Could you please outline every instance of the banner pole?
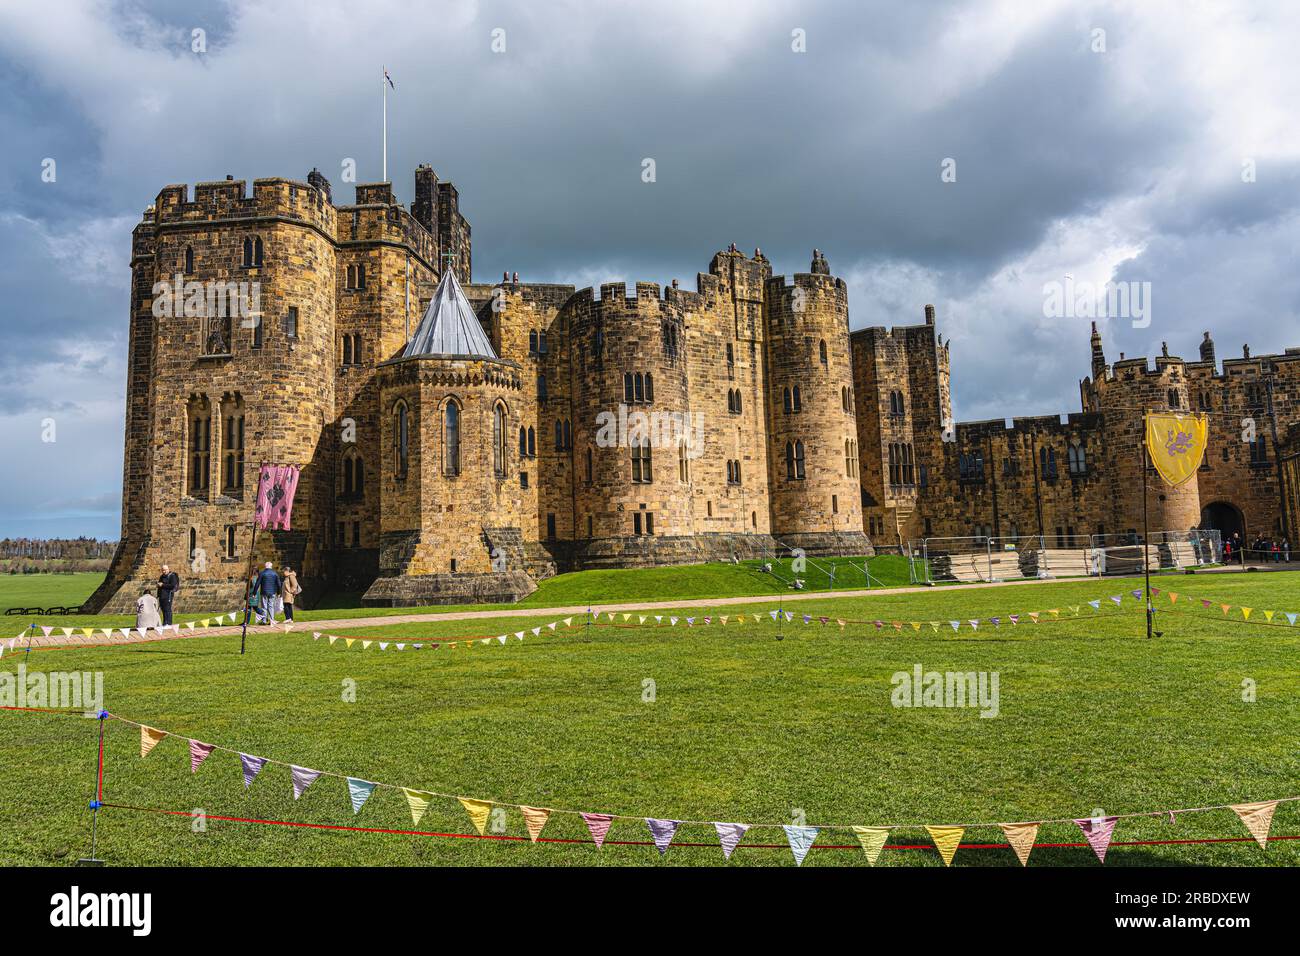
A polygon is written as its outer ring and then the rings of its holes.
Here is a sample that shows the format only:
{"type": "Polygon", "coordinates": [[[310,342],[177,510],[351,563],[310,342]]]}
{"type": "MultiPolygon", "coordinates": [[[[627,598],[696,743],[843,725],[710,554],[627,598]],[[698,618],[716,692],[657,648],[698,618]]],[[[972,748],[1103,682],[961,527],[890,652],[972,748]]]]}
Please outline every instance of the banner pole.
{"type": "Polygon", "coordinates": [[[96,857],[97,843],[97,824],[98,812],[102,806],[104,767],[104,743],[105,721],[108,715],[106,710],[101,709],[97,715],[99,725],[98,734],[96,777],[94,796],[89,804],[92,814],[92,832],[90,856],[78,859],[77,864],[84,866],[103,866],[103,861],[96,857]]]}
{"type": "Polygon", "coordinates": [[[258,524],[256,514],[257,504],[260,500],[263,467],[259,466],[259,477],[252,524],[247,565],[244,580],[243,619],[241,634],[241,656],[245,654],[247,627],[251,613],[249,604],[252,587],[251,581],[254,557],[254,549],[258,524]]]}
{"type": "Polygon", "coordinates": [[[1147,501],[1148,493],[1147,460],[1149,452],[1147,446],[1147,423],[1144,415],[1142,422],[1141,452],[1143,533],[1142,547],[1145,588],[1144,592],[1146,623],[1146,637],[1151,640],[1153,631],[1151,592],[1150,589],[1148,509],[1147,501]]]}

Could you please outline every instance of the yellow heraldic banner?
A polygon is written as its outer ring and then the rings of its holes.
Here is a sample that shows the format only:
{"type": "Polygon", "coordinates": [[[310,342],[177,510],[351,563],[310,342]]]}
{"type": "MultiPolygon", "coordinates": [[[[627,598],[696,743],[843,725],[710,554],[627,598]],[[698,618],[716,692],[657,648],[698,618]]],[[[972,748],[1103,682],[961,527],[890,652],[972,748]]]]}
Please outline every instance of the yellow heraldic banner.
{"type": "Polygon", "coordinates": [[[1148,413],[1146,417],[1146,444],[1152,461],[1163,480],[1174,487],[1179,486],[1195,475],[1205,453],[1208,432],[1207,417],[1201,414],[1148,413]]]}

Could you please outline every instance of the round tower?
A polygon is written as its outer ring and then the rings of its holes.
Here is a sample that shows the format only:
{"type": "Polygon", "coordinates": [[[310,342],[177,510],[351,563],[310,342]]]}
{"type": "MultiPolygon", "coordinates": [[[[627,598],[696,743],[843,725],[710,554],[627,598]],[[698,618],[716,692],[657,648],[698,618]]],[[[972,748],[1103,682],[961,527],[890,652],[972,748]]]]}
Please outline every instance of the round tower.
{"type": "Polygon", "coordinates": [[[782,276],[771,279],[767,286],[766,344],[768,371],[768,409],[772,534],[787,546],[803,548],[807,553],[868,553],[870,546],[863,531],[856,421],[852,402],[845,404],[844,393],[853,383],[848,326],[847,288],[841,279],[831,276],[825,258],[815,250],[810,274],[796,274],[790,286],[782,276]]]}
{"type": "Polygon", "coordinates": [[[578,562],[585,566],[667,563],[674,552],[688,547],[693,533],[688,479],[698,431],[689,406],[684,317],[679,309],[661,298],[658,284],[638,283],[632,298],[622,283],[603,284],[599,301],[589,289],[579,291],[571,301],[572,407],[575,484],[574,505],[578,562]]]}

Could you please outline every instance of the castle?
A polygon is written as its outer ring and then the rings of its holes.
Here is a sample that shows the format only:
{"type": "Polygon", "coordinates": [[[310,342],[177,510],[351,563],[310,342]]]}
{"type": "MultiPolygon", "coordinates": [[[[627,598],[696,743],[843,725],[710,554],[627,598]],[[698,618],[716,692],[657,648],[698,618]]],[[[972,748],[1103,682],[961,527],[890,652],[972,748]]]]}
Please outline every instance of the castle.
{"type": "Polygon", "coordinates": [[[134,230],[121,541],[106,579],[85,609],[126,611],[164,563],[183,571],[185,607],[237,607],[249,558],[292,564],[306,588],[305,602],[326,591],[363,591],[366,603],[400,605],[517,600],[555,571],[770,556],[794,547],[816,554],[868,554],[924,537],[1112,534],[1141,528],[1141,409],[1213,409],[1210,451],[1198,476],[1177,490],[1157,485],[1149,497],[1151,529],[1182,530],[1203,525],[1248,534],[1289,530],[1295,515],[1278,483],[1276,425],[1299,421],[1300,352],[1217,361],[1208,333],[1195,363],[1171,356],[1107,363],[1094,325],[1091,374],[1081,382],[1081,413],[952,425],[948,344],[938,335],[931,305],[918,325],[850,331],[846,288],[816,251],[809,272],[776,277],[762,252],[719,251],[691,290],[649,283],[603,285],[599,290],[518,281],[473,283],[470,234],[455,187],[421,165],[410,211],[396,202],[390,183],[358,184],[354,204],[335,206],[329,182],[315,169],[305,179],[230,180],[164,187],[134,230]],[[302,466],[291,530],[262,532],[248,553],[258,465],[264,461],[302,466]],[[242,283],[257,290],[256,307],[236,316],[189,292],[242,283]],[[1241,441],[1239,418],[1258,414],[1258,440],[1241,441]]]}

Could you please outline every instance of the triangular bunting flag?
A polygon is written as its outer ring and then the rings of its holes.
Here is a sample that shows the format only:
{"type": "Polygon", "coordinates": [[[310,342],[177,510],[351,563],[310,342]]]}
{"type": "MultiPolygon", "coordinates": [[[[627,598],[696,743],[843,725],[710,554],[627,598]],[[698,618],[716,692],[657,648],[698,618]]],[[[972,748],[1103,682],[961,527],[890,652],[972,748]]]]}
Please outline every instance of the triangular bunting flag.
{"type": "Polygon", "coordinates": [[[521,806],[520,810],[524,818],[526,827],[532,842],[536,842],[552,811],[550,809],[521,806]]]}
{"type": "Polygon", "coordinates": [[[1266,610],[1262,612],[1267,622],[1271,622],[1275,614],[1275,612],[1271,610],[1266,610]]]}
{"type": "Polygon", "coordinates": [[[1252,609],[1248,607],[1241,607],[1240,609],[1242,612],[1244,620],[1248,620],[1251,613],[1252,609]]]}
{"type": "Polygon", "coordinates": [[[200,763],[208,759],[208,753],[212,753],[212,744],[200,744],[198,740],[190,740],[190,773],[196,773],[199,769],[200,763]]]}
{"type": "Polygon", "coordinates": [[[775,622],[780,612],[775,610],[769,612],[771,619],[775,622]]]}
{"type": "Polygon", "coordinates": [[[603,814],[580,813],[584,820],[598,849],[602,846],[612,823],[612,816],[603,814]]]}
{"type": "Polygon", "coordinates": [[[1099,610],[1100,603],[1100,599],[1096,599],[1086,602],[1095,610],[1099,610]]]}
{"type": "Polygon", "coordinates": [[[960,627],[960,621],[948,621],[954,632],[958,631],[960,627]]]}
{"type": "Polygon", "coordinates": [[[338,640],[337,636],[332,635],[327,638],[331,646],[338,640]]]}
{"type": "Polygon", "coordinates": [[[1240,818],[1262,849],[1266,849],[1268,836],[1277,801],[1262,802],[1233,805],[1231,808],[1240,818]]]}
{"type": "Polygon", "coordinates": [[[875,865],[885,845],[889,832],[888,828],[854,826],[853,830],[865,852],[869,865],[875,865]]]}
{"type": "Polygon", "coordinates": [[[347,781],[351,805],[354,813],[357,814],[369,798],[377,786],[375,783],[355,778],[348,777],[347,781]]]}
{"type": "Polygon", "coordinates": [[[146,757],[151,750],[167,735],[166,732],[145,726],[141,726],[141,758],[146,757]]]}
{"type": "Polygon", "coordinates": [[[646,823],[652,835],[655,844],[661,855],[665,854],[681,821],[646,818],[646,823]]]}
{"type": "Polygon", "coordinates": [[[999,825],[1017,857],[1023,866],[1027,866],[1028,860],[1038,833],[1039,823],[1010,823],[999,825]]]}
{"type": "Polygon", "coordinates": [[[355,643],[356,639],[354,638],[344,638],[347,647],[349,650],[354,643],[355,643]]]}
{"type": "Polygon", "coordinates": [[[1290,612],[1284,612],[1288,620],[1289,624],[1295,625],[1298,616],[1300,616],[1296,613],[1290,612]]]}
{"type": "Polygon", "coordinates": [[[718,834],[719,840],[724,853],[724,857],[728,860],[749,827],[744,824],[715,822],[714,826],[718,834]]]}
{"type": "Polygon", "coordinates": [[[1171,591],[1167,593],[1171,603],[1175,603],[1178,600],[1179,594],[1171,591]]]}
{"type": "Polygon", "coordinates": [[[964,827],[952,826],[927,826],[925,828],[934,842],[945,865],[950,865],[960,844],[961,839],[964,832],[964,827]]]}
{"type": "Polygon", "coordinates": [[[367,649],[371,646],[372,642],[371,640],[363,640],[362,643],[363,650],[367,649]]]}
{"type": "Polygon", "coordinates": [[[1111,841],[1118,817],[1106,817],[1095,819],[1078,819],[1074,821],[1080,828],[1100,861],[1104,864],[1106,853],[1111,841]]]}
{"type": "Polygon", "coordinates": [[[801,866],[820,830],[816,827],[783,825],[785,833],[797,865],[801,866]]]}
{"type": "Polygon", "coordinates": [[[457,798],[467,812],[472,822],[480,835],[484,834],[492,804],[484,801],[465,798],[457,798]]]}
{"type": "Polygon", "coordinates": [[[321,775],[320,771],[294,765],[291,765],[291,774],[295,800],[299,799],[308,787],[321,775]]]}
{"type": "Polygon", "coordinates": [[[239,755],[241,763],[244,786],[248,788],[267,762],[266,758],[240,753],[239,755]]]}
{"type": "Polygon", "coordinates": [[[414,825],[418,825],[429,805],[431,795],[423,792],[403,787],[403,792],[406,797],[414,825]]]}

